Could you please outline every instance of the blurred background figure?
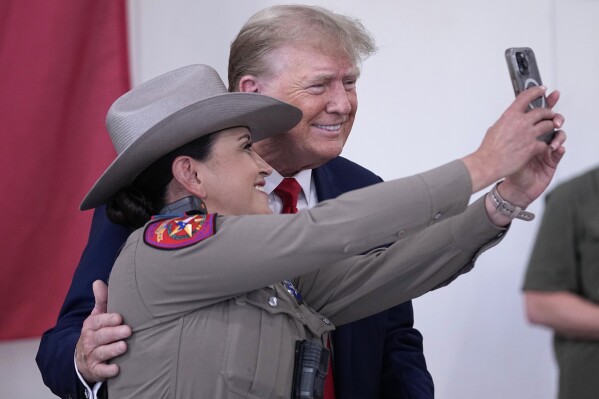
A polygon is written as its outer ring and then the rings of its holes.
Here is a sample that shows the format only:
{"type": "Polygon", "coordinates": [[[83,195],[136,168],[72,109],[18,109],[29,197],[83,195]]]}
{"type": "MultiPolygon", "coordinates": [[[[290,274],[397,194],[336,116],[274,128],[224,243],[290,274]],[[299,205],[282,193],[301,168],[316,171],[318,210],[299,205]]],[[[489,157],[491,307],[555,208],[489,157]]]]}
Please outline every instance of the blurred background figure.
{"type": "Polygon", "coordinates": [[[524,289],[527,315],[531,322],[551,328],[554,334],[554,350],[559,369],[559,399],[599,399],[599,171],[598,167],[560,185],[547,195],[545,211],[525,278],[524,289]]]}

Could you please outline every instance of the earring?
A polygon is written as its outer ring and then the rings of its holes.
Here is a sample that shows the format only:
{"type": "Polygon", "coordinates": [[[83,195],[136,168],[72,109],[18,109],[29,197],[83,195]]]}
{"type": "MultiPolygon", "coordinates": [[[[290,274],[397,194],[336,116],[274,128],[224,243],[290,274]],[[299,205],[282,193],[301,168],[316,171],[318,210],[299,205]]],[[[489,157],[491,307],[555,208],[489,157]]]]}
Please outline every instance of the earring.
{"type": "Polygon", "coordinates": [[[193,203],[195,207],[199,212],[199,214],[207,214],[208,212],[207,208],[204,202],[204,201],[199,198],[194,196],[193,199],[193,203]]]}

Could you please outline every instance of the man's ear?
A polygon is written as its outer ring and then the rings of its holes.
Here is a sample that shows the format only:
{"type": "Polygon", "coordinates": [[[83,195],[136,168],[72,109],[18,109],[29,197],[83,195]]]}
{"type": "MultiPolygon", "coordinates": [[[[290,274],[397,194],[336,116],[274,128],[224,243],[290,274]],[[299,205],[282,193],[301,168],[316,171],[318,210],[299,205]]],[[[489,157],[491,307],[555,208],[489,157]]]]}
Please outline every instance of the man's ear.
{"type": "Polygon", "coordinates": [[[187,191],[200,199],[204,199],[206,195],[205,186],[202,182],[201,175],[202,167],[202,163],[189,156],[177,156],[172,164],[172,170],[173,178],[187,191]]]}
{"type": "Polygon", "coordinates": [[[244,75],[239,81],[239,86],[238,88],[240,92],[261,93],[261,89],[260,84],[256,78],[254,76],[250,75],[244,75]]]}

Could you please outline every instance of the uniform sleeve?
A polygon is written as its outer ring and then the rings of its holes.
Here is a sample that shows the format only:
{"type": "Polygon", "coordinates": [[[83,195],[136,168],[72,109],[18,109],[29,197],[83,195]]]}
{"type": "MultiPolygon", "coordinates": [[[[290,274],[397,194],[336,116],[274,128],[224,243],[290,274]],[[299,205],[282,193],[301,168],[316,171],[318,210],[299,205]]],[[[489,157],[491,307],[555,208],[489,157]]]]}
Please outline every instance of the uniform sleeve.
{"type": "Polygon", "coordinates": [[[483,252],[498,243],[504,235],[505,230],[494,225],[487,217],[483,196],[464,212],[411,234],[407,234],[387,248],[379,248],[365,254],[342,260],[306,277],[299,278],[298,286],[307,302],[318,312],[328,317],[336,325],[341,325],[381,311],[410,299],[415,298],[453,279],[458,275],[471,270],[477,257],[483,252]]]}
{"type": "Polygon", "coordinates": [[[75,347],[80,335],[83,322],[93,309],[94,303],[92,284],[96,279],[107,280],[118,251],[125,241],[130,231],[109,221],[106,215],[105,208],[101,207],[95,210],[88,242],[73,276],[70,288],[60,311],[56,325],[43,334],[36,358],[44,383],[59,397],[84,398],[85,389],[78,379],[73,362],[75,347]]]}
{"type": "Polygon", "coordinates": [[[546,205],[538,234],[533,249],[525,277],[524,290],[543,291],[563,291],[578,292],[577,274],[576,244],[578,241],[576,229],[577,221],[577,212],[576,201],[565,185],[555,190],[546,197],[546,205]]]}
{"type": "Polygon", "coordinates": [[[117,263],[123,262],[123,269],[130,263],[134,263],[136,288],[148,312],[155,317],[177,314],[213,304],[291,277],[311,272],[386,243],[395,241],[406,232],[417,231],[430,224],[443,213],[457,214],[467,206],[471,190],[470,178],[462,162],[455,161],[444,166],[423,174],[373,186],[345,194],[334,200],[322,202],[318,206],[294,215],[254,215],[235,217],[222,217],[217,225],[215,235],[189,247],[169,251],[153,248],[145,244],[141,238],[142,232],[136,232],[117,263]]]}
{"type": "MultiPolygon", "coordinates": [[[[411,300],[390,309],[357,321],[337,327],[333,335],[334,349],[335,388],[339,396],[351,398],[367,398],[375,396],[385,398],[408,399],[434,399],[434,387],[431,375],[427,370],[423,347],[422,335],[414,326],[414,318],[411,300]]],[[[382,182],[380,177],[352,162],[340,157],[313,171],[317,190],[323,200],[335,197],[345,192],[382,182]]],[[[438,217],[437,222],[454,215],[446,213],[438,217]]]]}

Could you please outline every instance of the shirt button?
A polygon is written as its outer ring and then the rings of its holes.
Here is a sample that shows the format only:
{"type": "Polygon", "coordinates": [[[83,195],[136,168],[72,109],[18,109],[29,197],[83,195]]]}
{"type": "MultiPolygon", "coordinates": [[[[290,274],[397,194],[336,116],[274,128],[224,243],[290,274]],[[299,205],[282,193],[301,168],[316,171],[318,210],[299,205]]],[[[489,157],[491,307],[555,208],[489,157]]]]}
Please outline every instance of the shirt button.
{"type": "Polygon", "coordinates": [[[329,319],[325,317],[323,318],[322,319],[322,320],[325,324],[330,325],[331,323],[329,319]]]}
{"type": "Polygon", "coordinates": [[[275,297],[270,297],[268,301],[269,305],[272,307],[276,307],[278,304],[278,299],[275,297]]]}

